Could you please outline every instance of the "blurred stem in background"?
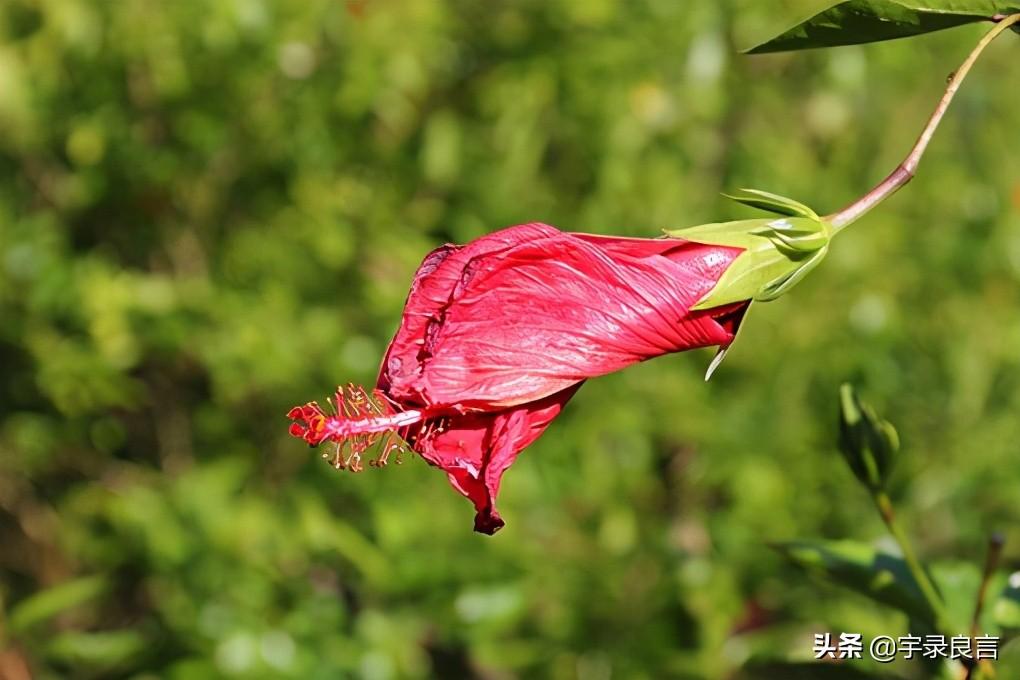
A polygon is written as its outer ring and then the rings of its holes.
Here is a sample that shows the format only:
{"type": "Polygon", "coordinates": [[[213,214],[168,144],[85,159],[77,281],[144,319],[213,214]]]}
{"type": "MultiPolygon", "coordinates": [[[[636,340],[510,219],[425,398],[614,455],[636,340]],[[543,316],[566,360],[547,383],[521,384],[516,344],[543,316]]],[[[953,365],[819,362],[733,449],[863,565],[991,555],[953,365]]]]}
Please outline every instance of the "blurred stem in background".
{"type": "MultiPolygon", "coordinates": [[[[978,591],[971,623],[970,634],[972,638],[976,638],[981,632],[980,628],[982,615],[986,604],[989,587],[999,567],[1005,545],[1005,539],[1003,535],[996,532],[989,538],[981,581],[978,591]]],[[[965,680],[975,680],[979,677],[995,678],[997,674],[994,666],[986,660],[981,660],[976,664],[968,667],[965,680]]]]}
{"type": "Polygon", "coordinates": [[[870,491],[872,498],[884,522],[901,550],[902,556],[924,597],[934,613],[936,628],[952,636],[952,626],[942,598],[933,582],[920,561],[914,548],[906,533],[898,523],[892,503],[886,491],[882,489],[870,491]]]}

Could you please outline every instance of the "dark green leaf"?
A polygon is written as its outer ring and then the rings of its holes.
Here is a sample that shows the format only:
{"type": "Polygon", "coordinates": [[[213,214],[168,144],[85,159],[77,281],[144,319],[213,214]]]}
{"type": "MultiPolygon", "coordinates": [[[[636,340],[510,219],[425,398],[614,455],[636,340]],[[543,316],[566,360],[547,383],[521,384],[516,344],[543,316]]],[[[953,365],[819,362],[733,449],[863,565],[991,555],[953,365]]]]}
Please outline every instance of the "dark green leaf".
{"type": "Polygon", "coordinates": [[[1020,4],[1012,0],[849,0],[839,3],[801,22],[779,35],[750,49],[748,53],[762,53],[866,43],[919,35],[975,22],[988,21],[995,16],[1020,11],[1020,4]]]}
{"type": "Polygon", "coordinates": [[[934,615],[902,558],[879,551],[867,545],[849,541],[793,541],[773,546],[790,560],[804,569],[864,595],[879,603],[891,606],[923,622],[934,622],[934,615]]]}

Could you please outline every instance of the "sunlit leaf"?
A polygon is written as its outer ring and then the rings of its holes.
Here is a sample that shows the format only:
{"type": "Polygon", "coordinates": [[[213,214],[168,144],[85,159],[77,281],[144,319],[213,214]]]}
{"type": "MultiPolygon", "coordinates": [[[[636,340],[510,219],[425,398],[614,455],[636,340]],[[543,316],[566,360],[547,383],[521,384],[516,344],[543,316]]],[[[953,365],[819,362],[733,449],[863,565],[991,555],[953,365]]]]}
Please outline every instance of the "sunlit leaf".
{"type": "Polygon", "coordinates": [[[867,43],[919,35],[971,23],[989,21],[996,16],[1020,11],[1020,4],[1014,1],[988,0],[845,0],[797,24],[782,33],[750,49],[748,53],[763,53],[867,43]]]}

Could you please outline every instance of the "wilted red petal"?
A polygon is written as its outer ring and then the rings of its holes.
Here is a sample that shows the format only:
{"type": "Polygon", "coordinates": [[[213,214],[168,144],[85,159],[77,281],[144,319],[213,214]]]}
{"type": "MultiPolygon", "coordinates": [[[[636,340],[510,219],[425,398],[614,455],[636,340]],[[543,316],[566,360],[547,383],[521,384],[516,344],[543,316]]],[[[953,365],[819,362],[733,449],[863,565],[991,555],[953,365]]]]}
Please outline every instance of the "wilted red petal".
{"type": "Polygon", "coordinates": [[[504,525],[495,504],[503,474],[520,452],[538,438],[580,386],[578,383],[561,392],[536,402],[493,413],[483,413],[454,416],[444,420],[444,429],[418,441],[414,447],[426,460],[447,472],[450,483],[461,493],[472,501],[476,508],[475,531],[492,534],[504,525]]]}
{"type": "MultiPolygon", "coordinates": [[[[584,379],[605,374],[662,354],[700,347],[730,344],[734,335],[712,318],[720,311],[690,312],[690,307],[713,288],[740,250],[665,239],[612,239],[559,233],[474,257],[465,264],[445,306],[426,323],[418,358],[420,376],[406,373],[389,383],[391,397],[466,410],[491,410],[527,403],[548,396],[584,379]]],[[[406,343],[403,326],[393,344],[406,343]]]]}
{"type": "Polygon", "coordinates": [[[427,327],[430,321],[441,315],[462,275],[464,268],[475,258],[502,251],[521,244],[560,235],[559,230],[545,224],[535,223],[507,228],[487,235],[462,246],[448,244],[434,250],[425,258],[415,274],[403,312],[400,327],[390,345],[382,362],[377,387],[386,393],[401,394],[401,400],[421,404],[420,395],[415,395],[411,386],[420,375],[422,354],[427,327]]]}

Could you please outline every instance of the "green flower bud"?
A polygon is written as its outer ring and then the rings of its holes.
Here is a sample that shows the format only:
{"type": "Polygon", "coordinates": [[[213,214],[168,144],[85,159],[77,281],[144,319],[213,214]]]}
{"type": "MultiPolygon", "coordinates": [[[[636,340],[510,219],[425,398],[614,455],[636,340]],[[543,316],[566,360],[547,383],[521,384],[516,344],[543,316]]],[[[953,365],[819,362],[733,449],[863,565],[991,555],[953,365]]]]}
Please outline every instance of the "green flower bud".
{"type": "Polygon", "coordinates": [[[747,300],[768,301],[783,295],[819,264],[826,255],[833,232],[832,225],[806,205],[785,197],[759,190],[743,189],[725,196],[745,205],[777,214],[780,218],[763,218],[702,225],[664,232],[671,237],[703,244],[739,248],[743,251],[711,290],[694,305],[695,310],[708,309],[747,300]]]}
{"type": "Polygon", "coordinates": [[[896,454],[899,448],[899,439],[895,428],[888,422],[878,417],[869,405],[861,401],[850,384],[843,384],[840,389],[840,426],[839,447],[856,477],[871,490],[879,490],[884,488],[896,454]]]}

